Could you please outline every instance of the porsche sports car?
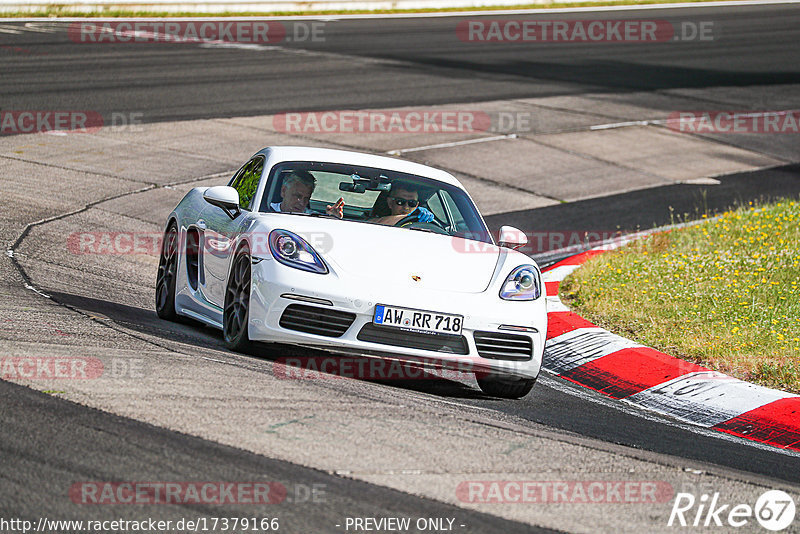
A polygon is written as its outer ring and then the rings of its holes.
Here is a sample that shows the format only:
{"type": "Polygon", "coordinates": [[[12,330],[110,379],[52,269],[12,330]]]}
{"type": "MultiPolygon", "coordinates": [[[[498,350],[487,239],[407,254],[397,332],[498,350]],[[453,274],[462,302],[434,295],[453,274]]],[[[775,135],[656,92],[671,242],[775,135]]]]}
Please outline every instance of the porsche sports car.
{"type": "Polygon", "coordinates": [[[497,244],[467,192],[455,177],[443,171],[399,159],[338,150],[303,147],[268,147],[258,152],[233,175],[227,186],[197,187],[189,191],[167,218],[156,283],[156,310],[161,319],[178,320],[187,317],[222,330],[226,345],[233,350],[246,351],[252,342],[272,342],[401,361],[474,369],[479,388],[493,397],[520,398],[530,391],[540,371],[547,324],[546,305],[540,270],[531,258],[513,249],[527,242],[521,231],[503,226],[497,244]]]}

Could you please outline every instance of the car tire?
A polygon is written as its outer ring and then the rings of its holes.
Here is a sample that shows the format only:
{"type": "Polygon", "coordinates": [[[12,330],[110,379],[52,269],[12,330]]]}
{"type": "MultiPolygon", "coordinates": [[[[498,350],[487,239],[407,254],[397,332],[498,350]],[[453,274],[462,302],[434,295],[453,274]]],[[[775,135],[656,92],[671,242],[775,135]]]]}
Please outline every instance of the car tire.
{"type": "Polygon", "coordinates": [[[536,381],[535,379],[525,379],[495,375],[488,375],[484,376],[475,376],[481,390],[486,394],[494,397],[512,399],[518,399],[523,397],[529,393],[533,387],[536,381]]]}
{"type": "Polygon", "coordinates": [[[155,302],[157,315],[162,319],[172,321],[178,321],[178,316],[175,309],[175,303],[176,283],[179,260],[179,236],[176,223],[172,221],[165,233],[162,243],[156,282],[155,302]]]}
{"type": "Polygon", "coordinates": [[[234,259],[227,285],[225,295],[223,315],[223,336],[226,346],[233,351],[248,353],[252,347],[248,334],[249,312],[249,306],[252,268],[248,249],[243,246],[237,253],[234,259]]]}

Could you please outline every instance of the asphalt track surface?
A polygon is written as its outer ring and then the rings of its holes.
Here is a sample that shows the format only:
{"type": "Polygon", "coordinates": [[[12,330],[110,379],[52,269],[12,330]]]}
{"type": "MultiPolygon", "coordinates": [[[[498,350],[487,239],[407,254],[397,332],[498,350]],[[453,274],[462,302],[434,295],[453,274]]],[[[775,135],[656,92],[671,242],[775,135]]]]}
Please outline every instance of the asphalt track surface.
{"type": "MultiPolygon", "coordinates": [[[[194,46],[148,44],[134,51],[127,45],[95,46],[70,42],[64,31],[2,34],[0,104],[3,109],[94,109],[104,114],[140,112],[145,122],[266,114],[290,110],[342,109],[479,102],[492,99],[608,92],[624,100],[625,94],[680,89],[689,89],[715,107],[732,105],[712,89],[718,86],[739,88],[737,105],[756,110],[767,101],[797,104],[797,94],[785,93],[781,86],[800,83],[800,7],[776,6],[671,10],[667,13],[640,12],[639,18],[717,22],[723,34],[711,47],[691,42],[642,47],[630,45],[554,45],[535,47],[508,44],[472,45],[454,38],[454,19],[336,21],[325,26],[325,43],[282,43],[283,47],[311,52],[267,63],[257,51],[242,49],[199,50],[194,46]]],[[[146,480],[149,466],[158,466],[165,450],[172,451],[175,479],[224,479],[232,468],[241,481],[250,473],[269,473],[273,479],[323,481],[329,485],[331,507],[295,508],[291,520],[301,529],[327,524],[344,508],[352,515],[384,515],[408,510],[409,515],[458,515],[476,526],[487,520],[486,531],[531,531],[529,526],[493,518],[359,482],[342,479],[82,407],[0,381],[3,457],[16,460],[3,466],[2,508],[17,515],[38,516],[50,481],[84,475],[88,479],[146,480]],[[129,460],[123,465],[113,463],[121,449],[129,460]]],[[[395,385],[510,414],[570,434],[740,471],[742,477],[766,477],[800,484],[800,458],[664,424],[660,418],[645,418],[568,393],[574,386],[544,377],[530,395],[521,401],[491,400],[463,384],[450,382],[395,385]]],[[[492,227],[508,224],[524,227],[636,229],[666,223],[670,205],[677,214],[726,208],[733,203],[800,192],[800,167],[789,166],[721,178],[722,186],[705,196],[698,187],[678,185],[522,212],[494,215],[487,220],[492,227]]],[[[166,337],[179,336],[198,345],[220,346],[219,336],[198,327],[169,325],[126,306],[64,294],[54,299],[75,308],[101,313],[131,329],[166,337]]],[[[776,153],[797,152],[796,135],[777,140],[776,153]]],[[[763,149],[761,138],[743,136],[737,143],[763,149]]],[[[555,15],[557,19],[593,17],[586,15],[555,15]]]]}
{"type": "MultiPolygon", "coordinates": [[[[3,468],[3,514],[35,521],[46,511],[51,518],[78,519],[86,517],[86,511],[63,497],[63,488],[71,486],[77,480],[117,480],[158,481],[168,472],[173,480],[279,482],[286,488],[286,500],[271,505],[280,519],[281,532],[326,532],[345,522],[345,517],[417,516],[453,518],[478,532],[500,531],[512,533],[553,531],[510,521],[365,483],[290,464],[73,404],[0,380],[0,398],[3,404],[2,426],[5,432],[1,447],[4,458],[15,458],[14,464],[3,468]]],[[[182,518],[219,517],[219,506],[192,503],[173,506],[143,505],[132,517],[148,517],[176,521],[182,518]]],[[[253,517],[252,505],[226,506],[225,513],[231,517],[253,517]]],[[[117,519],[118,512],[92,510],[92,517],[100,520],[117,519]]],[[[269,517],[270,504],[258,510],[259,518],[269,517]]]]}
{"type": "MultiPolygon", "coordinates": [[[[718,213],[735,206],[747,205],[751,201],[770,201],[778,198],[800,196],[800,165],[792,164],[769,169],[728,175],[719,178],[720,184],[710,187],[687,184],[677,184],[535,209],[486,216],[486,223],[495,230],[504,225],[566,232],[590,229],[602,229],[612,232],[630,233],[696,219],[701,215],[718,213]]],[[[549,262],[553,263],[560,258],[554,258],[549,262]]]]}
{"type": "MultiPolygon", "coordinates": [[[[673,24],[714,22],[714,40],[639,44],[633,43],[490,43],[462,42],[455,33],[458,22],[476,17],[417,18],[346,20],[323,23],[323,41],[279,42],[282,47],[302,51],[298,55],[268,59],[256,49],[199,49],[194,44],[75,43],[68,38],[66,32],[3,34],[2,67],[4,73],[0,85],[4,109],[17,109],[79,109],[83,105],[106,114],[113,112],[143,112],[145,121],[271,114],[289,110],[361,109],[371,107],[443,104],[603,91],[618,93],[716,87],[767,87],[800,82],[796,39],[800,10],[793,5],[624,12],[626,18],[665,20],[673,24]]],[[[585,20],[618,18],[618,13],[593,13],[513,16],[520,19],[585,20]]],[[[753,106],[765,99],[758,91],[751,91],[753,106]]],[[[513,18],[501,15],[481,20],[513,18]]],[[[293,22],[284,22],[291,35],[293,22]]],[[[12,29],[18,23],[4,23],[12,29]]]]}

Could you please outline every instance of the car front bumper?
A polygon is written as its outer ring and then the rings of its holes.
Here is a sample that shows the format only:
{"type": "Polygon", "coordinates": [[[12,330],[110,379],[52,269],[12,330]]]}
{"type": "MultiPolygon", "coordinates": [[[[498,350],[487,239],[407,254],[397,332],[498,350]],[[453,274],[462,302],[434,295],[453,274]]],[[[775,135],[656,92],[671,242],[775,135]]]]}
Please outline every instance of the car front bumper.
{"type": "Polygon", "coordinates": [[[294,344],[345,353],[435,363],[462,370],[469,369],[527,378],[536,378],[540,370],[547,326],[545,295],[534,301],[502,301],[493,287],[481,293],[463,293],[435,290],[428,288],[373,288],[369,285],[286,268],[270,260],[254,265],[250,306],[249,333],[251,340],[294,344]],[[460,338],[410,332],[395,328],[372,325],[376,303],[431,311],[462,315],[464,320],[460,338]],[[523,339],[530,339],[528,357],[524,359],[517,353],[505,358],[486,348],[500,345],[500,353],[506,340],[516,346],[523,344],[523,339]],[[302,322],[324,325],[325,317],[331,317],[335,327],[328,328],[324,334],[312,333],[313,329],[302,322]],[[476,344],[476,331],[481,342],[476,344]],[[294,320],[286,320],[292,313],[294,320]]]}

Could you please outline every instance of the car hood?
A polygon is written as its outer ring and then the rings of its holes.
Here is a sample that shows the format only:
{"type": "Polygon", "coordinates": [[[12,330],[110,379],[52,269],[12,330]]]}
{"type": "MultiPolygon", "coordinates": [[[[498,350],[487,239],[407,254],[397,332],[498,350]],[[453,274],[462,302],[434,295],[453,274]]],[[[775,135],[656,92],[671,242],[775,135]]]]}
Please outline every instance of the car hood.
{"type": "Polygon", "coordinates": [[[376,288],[382,285],[398,289],[405,287],[419,289],[424,288],[465,293],[475,293],[485,291],[494,276],[501,249],[494,245],[416,230],[363,223],[283,214],[270,216],[269,227],[289,230],[303,237],[324,259],[339,276],[355,279],[376,288]]]}

